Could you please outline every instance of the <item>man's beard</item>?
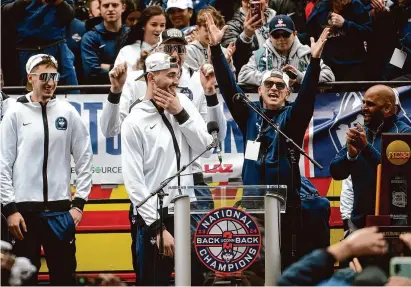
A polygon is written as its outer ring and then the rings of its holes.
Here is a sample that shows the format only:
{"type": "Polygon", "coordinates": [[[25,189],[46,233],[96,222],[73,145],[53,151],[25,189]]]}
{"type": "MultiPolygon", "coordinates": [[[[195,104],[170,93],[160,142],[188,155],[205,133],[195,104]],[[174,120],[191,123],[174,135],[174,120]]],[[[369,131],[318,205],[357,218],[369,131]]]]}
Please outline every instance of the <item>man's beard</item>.
{"type": "Polygon", "coordinates": [[[384,119],[384,115],[382,112],[378,111],[373,113],[370,121],[364,121],[364,125],[371,129],[371,130],[375,130],[383,123],[384,119]]]}

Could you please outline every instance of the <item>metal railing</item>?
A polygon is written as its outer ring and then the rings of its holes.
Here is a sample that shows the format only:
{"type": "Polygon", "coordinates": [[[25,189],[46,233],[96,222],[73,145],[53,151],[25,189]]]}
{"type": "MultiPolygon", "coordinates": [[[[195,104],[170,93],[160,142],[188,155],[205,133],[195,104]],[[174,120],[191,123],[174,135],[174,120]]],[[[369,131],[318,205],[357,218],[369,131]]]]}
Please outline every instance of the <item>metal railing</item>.
{"type": "MultiPolygon", "coordinates": [[[[352,91],[354,90],[359,91],[365,90],[374,85],[381,84],[393,87],[404,86],[411,85],[411,81],[339,81],[335,82],[322,83],[318,85],[318,92],[329,92],[352,91]]],[[[111,85],[79,85],[71,86],[67,85],[57,86],[57,92],[65,92],[69,91],[78,90],[85,92],[92,90],[96,93],[108,93],[111,85]]],[[[26,93],[26,86],[5,86],[2,90],[7,94],[21,94],[26,93]]],[[[251,93],[257,93],[257,86],[251,85],[240,84],[239,85],[243,90],[244,92],[251,93]]]]}

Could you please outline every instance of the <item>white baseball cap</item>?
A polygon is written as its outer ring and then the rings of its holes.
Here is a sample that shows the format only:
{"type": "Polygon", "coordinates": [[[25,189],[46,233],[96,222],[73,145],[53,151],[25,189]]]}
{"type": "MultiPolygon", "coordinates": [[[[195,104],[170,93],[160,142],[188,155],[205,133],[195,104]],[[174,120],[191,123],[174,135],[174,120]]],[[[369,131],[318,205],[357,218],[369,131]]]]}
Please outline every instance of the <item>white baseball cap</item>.
{"type": "Polygon", "coordinates": [[[146,72],[152,72],[170,69],[171,68],[178,68],[177,60],[173,58],[167,54],[160,52],[156,52],[151,54],[150,54],[145,61],[146,68],[146,72]]]}
{"type": "Polygon", "coordinates": [[[183,10],[186,9],[190,8],[193,9],[193,4],[191,0],[168,0],[167,3],[166,13],[170,8],[178,8],[183,10]]]}
{"type": "Polygon", "coordinates": [[[45,54],[37,54],[30,57],[26,64],[26,70],[27,74],[31,73],[31,72],[38,64],[47,59],[49,59],[54,63],[57,68],[58,66],[58,64],[56,60],[53,56],[45,54]]]}
{"type": "Polygon", "coordinates": [[[289,76],[281,71],[276,69],[272,69],[274,70],[269,70],[265,71],[262,77],[261,84],[262,85],[268,78],[275,77],[280,79],[283,80],[287,87],[289,87],[289,76]]]}

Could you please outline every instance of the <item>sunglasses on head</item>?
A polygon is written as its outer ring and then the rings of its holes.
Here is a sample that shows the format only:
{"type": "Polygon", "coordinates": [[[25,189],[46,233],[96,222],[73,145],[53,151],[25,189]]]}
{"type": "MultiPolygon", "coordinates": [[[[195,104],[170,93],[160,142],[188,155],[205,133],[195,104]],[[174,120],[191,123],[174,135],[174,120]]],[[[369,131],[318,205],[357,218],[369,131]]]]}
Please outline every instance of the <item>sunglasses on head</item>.
{"type": "Polygon", "coordinates": [[[282,37],[282,38],[287,39],[291,36],[291,33],[283,31],[284,32],[275,32],[270,35],[275,39],[278,39],[282,37]]]}
{"type": "Polygon", "coordinates": [[[174,53],[175,50],[177,53],[177,54],[181,55],[186,53],[186,49],[185,45],[173,44],[163,44],[165,45],[161,45],[158,50],[161,52],[163,52],[170,55],[174,53]]]}
{"type": "Polygon", "coordinates": [[[284,90],[286,88],[286,84],[283,82],[266,81],[264,81],[264,87],[268,89],[271,89],[275,84],[276,89],[279,90],[284,90]]]}
{"type": "Polygon", "coordinates": [[[60,74],[58,73],[31,73],[31,75],[38,75],[40,80],[44,82],[48,82],[49,80],[53,80],[54,82],[58,82],[60,77],[60,74]]]}

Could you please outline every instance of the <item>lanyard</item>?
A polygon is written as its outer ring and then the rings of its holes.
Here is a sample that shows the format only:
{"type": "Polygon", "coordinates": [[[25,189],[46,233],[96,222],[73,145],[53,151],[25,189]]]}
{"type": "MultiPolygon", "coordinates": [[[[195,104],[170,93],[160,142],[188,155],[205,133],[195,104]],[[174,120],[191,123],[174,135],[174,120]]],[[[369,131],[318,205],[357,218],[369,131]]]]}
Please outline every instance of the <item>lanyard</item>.
{"type": "Polygon", "coordinates": [[[261,123],[259,126],[259,132],[256,139],[254,140],[257,141],[264,135],[262,134],[266,133],[271,127],[269,124],[263,131],[262,129],[264,122],[264,118],[263,120],[262,118],[261,123]]]}

